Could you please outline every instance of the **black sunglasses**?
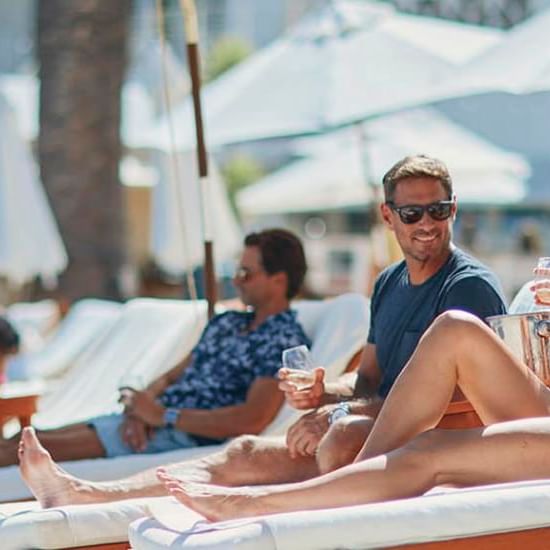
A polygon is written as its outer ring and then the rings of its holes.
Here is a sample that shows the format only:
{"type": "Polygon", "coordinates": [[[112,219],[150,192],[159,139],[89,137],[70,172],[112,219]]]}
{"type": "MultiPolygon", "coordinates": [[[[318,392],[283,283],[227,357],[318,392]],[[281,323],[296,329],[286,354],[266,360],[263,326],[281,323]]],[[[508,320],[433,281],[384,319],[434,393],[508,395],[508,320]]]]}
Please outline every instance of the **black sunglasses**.
{"type": "Polygon", "coordinates": [[[247,282],[253,278],[257,274],[261,272],[261,270],[253,270],[249,268],[242,266],[238,266],[233,274],[233,278],[242,282],[247,282]]]}
{"type": "Polygon", "coordinates": [[[396,206],[392,201],[388,201],[386,204],[399,215],[401,222],[405,224],[413,224],[419,222],[422,218],[425,212],[427,212],[431,218],[437,221],[443,221],[447,219],[451,216],[453,205],[455,204],[454,200],[444,200],[424,205],[410,205],[396,206]]]}

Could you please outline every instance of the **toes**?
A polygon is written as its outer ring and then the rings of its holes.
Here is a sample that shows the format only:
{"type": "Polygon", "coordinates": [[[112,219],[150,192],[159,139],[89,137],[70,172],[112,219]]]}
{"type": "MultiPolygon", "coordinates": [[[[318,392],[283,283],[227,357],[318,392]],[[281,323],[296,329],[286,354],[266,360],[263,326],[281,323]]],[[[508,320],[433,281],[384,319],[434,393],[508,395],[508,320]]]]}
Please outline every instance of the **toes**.
{"type": "Polygon", "coordinates": [[[164,483],[170,482],[176,480],[173,476],[169,474],[166,470],[162,468],[158,468],[156,472],[157,478],[164,483]]]}
{"type": "Polygon", "coordinates": [[[24,428],[23,429],[21,433],[20,443],[26,445],[32,445],[36,443],[37,441],[36,434],[33,427],[29,426],[24,428]]]}

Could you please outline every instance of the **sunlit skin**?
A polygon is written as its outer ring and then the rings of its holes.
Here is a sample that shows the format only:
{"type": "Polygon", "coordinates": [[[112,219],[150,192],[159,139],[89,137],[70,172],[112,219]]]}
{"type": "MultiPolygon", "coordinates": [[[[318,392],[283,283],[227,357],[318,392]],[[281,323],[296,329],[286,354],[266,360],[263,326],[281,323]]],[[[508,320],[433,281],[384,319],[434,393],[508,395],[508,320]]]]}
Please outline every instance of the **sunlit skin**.
{"type": "MultiPolygon", "coordinates": [[[[177,500],[213,521],[291,511],[338,507],[418,496],[437,485],[471,486],[514,481],[545,479],[550,476],[550,391],[506,346],[503,341],[479,319],[463,311],[450,311],[439,316],[426,333],[386,399],[373,428],[355,462],[324,475],[296,483],[251,487],[225,487],[179,479],[164,469],[157,470],[158,479],[177,500]],[[457,383],[484,422],[485,427],[463,430],[433,430],[444,413],[457,383]],[[431,392],[413,391],[431,386],[431,392]]],[[[550,288],[550,280],[544,280],[533,286],[534,290],[550,288]]]]}
{"type": "MultiPolygon", "coordinates": [[[[447,259],[452,249],[452,225],[456,215],[457,208],[455,203],[449,220],[437,221],[433,219],[425,212],[422,218],[419,222],[409,225],[402,223],[397,212],[393,211],[388,205],[382,204],[381,209],[382,217],[388,228],[394,232],[404,255],[412,284],[421,284],[440,269],[447,259]]],[[[442,200],[449,200],[448,196],[438,179],[426,177],[405,178],[396,185],[393,201],[397,206],[412,205],[425,205],[442,200]]]]}
{"type": "Polygon", "coordinates": [[[550,297],[550,278],[540,279],[540,277],[546,277],[550,276],[550,270],[537,268],[533,271],[535,275],[538,279],[534,281],[530,288],[530,289],[534,294],[534,300],[536,304],[540,306],[544,306],[549,305],[547,302],[548,297],[550,297]]]}

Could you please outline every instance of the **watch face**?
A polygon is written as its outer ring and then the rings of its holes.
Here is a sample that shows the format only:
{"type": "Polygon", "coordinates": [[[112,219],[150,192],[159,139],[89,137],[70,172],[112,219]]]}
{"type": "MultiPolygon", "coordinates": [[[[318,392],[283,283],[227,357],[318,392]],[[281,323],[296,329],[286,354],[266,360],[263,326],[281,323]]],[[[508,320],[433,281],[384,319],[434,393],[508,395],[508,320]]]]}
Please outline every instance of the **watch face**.
{"type": "Polygon", "coordinates": [[[175,409],[168,409],[165,411],[164,418],[164,422],[166,427],[171,428],[175,427],[176,422],[179,415],[179,410],[175,409]]]}
{"type": "Polygon", "coordinates": [[[348,415],[348,413],[344,410],[340,408],[338,408],[333,411],[332,412],[330,416],[330,424],[332,424],[339,419],[344,417],[348,415]]]}

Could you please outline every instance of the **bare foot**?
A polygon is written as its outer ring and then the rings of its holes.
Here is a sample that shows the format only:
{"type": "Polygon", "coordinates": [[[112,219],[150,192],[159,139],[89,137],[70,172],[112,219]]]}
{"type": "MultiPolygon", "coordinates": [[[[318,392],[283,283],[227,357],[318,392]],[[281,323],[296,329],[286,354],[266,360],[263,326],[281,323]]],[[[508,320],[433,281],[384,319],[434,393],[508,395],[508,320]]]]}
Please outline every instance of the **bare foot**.
{"type": "Polygon", "coordinates": [[[48,508],[68,504],[79,504],[93,501],[91,496],[92,488],[85,483],[67,473],[54,462],[50,454],[40,443],[33,428],[27,427],[22,430],[18,451],[21,474],[29,489],[44,508],[48,508]]]}
{"type": "Polygon", "coordinates": [[[167,491],[181,503],[199,513],[211,521],[218,521],[230,519],[256,516],[277,512],[263,502],[263,497],[268,495],[268,489],[257,487],[227,487],[197,483],[179,479],[171,475],[163,468],[157,468],[157,477],[164,485],[167,491]]]}

